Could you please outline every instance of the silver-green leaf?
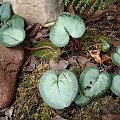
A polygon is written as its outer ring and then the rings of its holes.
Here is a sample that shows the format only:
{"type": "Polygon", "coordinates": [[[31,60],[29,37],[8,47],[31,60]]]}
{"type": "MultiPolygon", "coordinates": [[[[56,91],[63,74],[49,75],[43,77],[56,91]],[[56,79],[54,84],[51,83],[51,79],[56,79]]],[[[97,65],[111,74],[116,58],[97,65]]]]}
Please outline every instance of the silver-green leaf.
{"type": "Polygon", "coordinates": [[[78,16],[74,14],[64,12],[60,14],[60,15],[53,26],[52,27],[50,31],[50,39],[52,42],[54,44],[59,47],[63,47],[67,45],[69,41],[69,35],[73,37],[74,38],[78,38],[82,36],[84,34],[85,30],[85,25],[82,19],[78,16]]]}
{"type": "Polygon", "coordinates": [[[12,47],[17,45],[21,43],[21,41],[22,43],[25,38],[25,33],[24,29],[21,28],[11,27],[7,29],[6,29],[2,32],[0,32],[0,44],[5,46],[8,47],[12,47]]]}
{"type": "Polygon", "coordinates": [[[54,25],[52,26],[50,34],[50,39],[54,45],[55,44],[57,46],[62,47],[68,44],[69,40],[69,36],[67,32],[62,23],[63,22],[59,20],[59,17],[58,19],[54,25]]]}
{"type": "Polygon", "coordinates": [[[85,25],[83,20],[78,16],[77,15],[64,12],[62,13],[61,13],[60,17],[59,17],[63,24],[69,35],[73,37],[74,38],[78,38],[82,36],[84,34],[85,30],[85,25]]]}
{"type": "Polygon", "coordinates": [[[103,52],[107,52],[110,48],[110,44],[108,39],[109,38],[105,37],[103,38],[102,39],[102,50],[103,52]]]}
{"type": "Polygon", "coordinates": [[[114,64],[118,66],[120,66],[120,47],[119,45],[116,49],[116,51],[111,54],[111,58],[114,64]]]}
{"type": "Polygon", "coordinates": [[[66,70],[63,70],[57,74],[56,73],[55,71],[51,70],[46,71],[41,78],[39,84],[39,91],[41,96],[46,103],[51,107],[55,109],[62,109],[69,106],[75,98],[77,94],[78,90],[78,82],[75,75],[70,71],[65,69],[66,70]]]}
{"type": "Polygon", "coordinates": [[[86,105],[91,102],[92,99],[89,97],[87,97],[83,95],[77,95],[77,96],[74,101],[76,104],[82,107],[86,105]]]}
{"type": "Polygon", "coordinates": [[[111,84],[111,79],[110,75],[106,72],[100,72],[100,71],[97,67],[93,66],[89,67],[86,67],[85,69],[80,76],[79,82],[80,86],[81,89],[83,94],[88,97],[94,98],[102,95],[110,88],[111,84]]]}
{"type": "Polygon", "coordinates": [[[5,22],[11,18],[12,14],[12,7],[10,3],[6,2],[4,3],[0,6],[0,20],[3,22],[5,22]]]}
{"type": "Polygon", "coordinates": [[[9,21],[8,20],[6,24],[10,27],[13,27],[24,28],[24,19],[20,16],[18,15],[14,15],[9,21]]]}
{"type": "Polygon", "coordinates": [[[111,88],[112,92],[118,96],[120,96],[120,75],[118,74],[113,74],[112,77],[112,83],[111,88]]]}

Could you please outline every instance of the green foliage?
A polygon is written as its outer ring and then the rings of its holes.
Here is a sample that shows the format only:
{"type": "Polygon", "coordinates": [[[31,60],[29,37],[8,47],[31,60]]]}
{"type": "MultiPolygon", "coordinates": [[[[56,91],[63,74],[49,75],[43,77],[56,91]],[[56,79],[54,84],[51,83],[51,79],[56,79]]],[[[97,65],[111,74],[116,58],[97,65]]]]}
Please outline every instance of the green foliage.
{"type": "Polygon", "coordinates": [[[25,31],[22,29],[14,27],[11,27],[5,30],[1,33],[0,34],[0,44],[1,44],[8,47],[15,46],[19,44],[24,40],[25,36],[25,31]]]}
{"type": "Polygon", "coordinates": [[[102,50],[103,52],[107,52],[110,48],[110,43],[108,38],[107,37],[103,37],[102,40],[102,44],[103,42],[102,46],[102,50]]]}
{"type": "Polygon", "coordinates": [[[118,66],[120,66],[120,47],[119,45],[116,49],[116,51],[111,54],[111,58],[114,64],[118,66]]]}
{"type": "Polygon", "coordinates": [[[3,3],[0,8],[0,20],[4,23],[0,29],[0,44],[7,47],[12,47],[17,45],[21,43],[21,41],[22,43],[25,37],[24,24],[24,19],[20,16],[12,14],[12,7],[10,3],[3,3]]]}
{"type": "Polygon", "coordinates": [[[58,58],[56,58],[57,56],[56,55],[58,51],[59,53],[60,49],[60,48],[52,44],[52,42],[48,40],[42,39],[44,40],[39,41],[38,43],[33,46],[33,48],[38,48],[43,46],[47,46],[52,47],[55,51],[52,50],[48,48],[41,49],[33,51],[30,52],[30,54],[36,57],[41,58],[47,59],[50,60],[51,58],[59,59],[59,55],[58,54],[58,58]]]}
{"type": "Polygon", "coordinates": [[[4,23],[11,18],[12,14],[12,7],[10,3],[6,2],[4,3],[0,6],[0,21],[4,22],[4,23]]]}
{"type": "Polygon", "coordinates": [[[77,15],[64,12],[60,14],[60,15],[53,26],[52,27],[50,31],[50,40],[53,41],[51,42],[57,46],[62,47],[63,47],[68,44],[69,40],[69,35],[70,35],[75,38],[79,38],[80,37],[84,34],[85,30],[85,26],[83,20],[78,16],[77,15]]]}
{"type": "Polygon", "coordinates": [[[8,22],[4,25],[7,25],[9,27],[15,27],[24,28],[24,20],[21,16],[15,15],[13,15],[11,19],[7,21],[8,22]]]}
{"type": "Polygon", "coordinates": [[[97,67],[93,66],[89,67],[86,67],[83,71],[80,76],[79,82],[81,90],[82,93],[86,96],[91,98],[95,98],[102,95],[110,88],[111,84],[111,79],[110,75],[106,72],[100,72],[100,71],[97,67]]]}
{"type": "Polygon", "coordinates": [[[114,0],[93,0],[95,1],[91,0],[59,0],[59,2],[64,4],[65,5],[66,5],[71,2],[71,3],[75,4],[75,8],[76,10],[80,9],[80,13],[81,13],[88,7],[86,6],[90,6],[90,8],[89,12],[91,12],[95,10],[95,8],[97,8],[99,12],[101,9],[105,9],[106,6],[114,0]]]}
{"type": "Polygon", "coordinates": [[[118,74],[113,74],[112,77],[112,83],[111,88],[112,92],[118,96],[120,96],[120,75],[118,74]]]}
{"type": "Polygon", "coordinates": [[[77,95],[77,96],[74,101],[77,105],[81,106],[81,107],[86,105],[90,102],[91,102],[92,99],[89,97],[87,97],[83,95],[77,95]]]}
{"type": "Polygon", "coordinates": [[[62,109],[69,106],[72,102],[76,96],[76,95],[78,91],[78,82],[75,75],[70,71],[65,69],[66,70],[63,70],[57,74],[56,73],[55,71],[51,70],[46,71],[41,78],[39,84],[39,91],[41,96],[46,103],[51,107],[55,109],[62,109]]]}

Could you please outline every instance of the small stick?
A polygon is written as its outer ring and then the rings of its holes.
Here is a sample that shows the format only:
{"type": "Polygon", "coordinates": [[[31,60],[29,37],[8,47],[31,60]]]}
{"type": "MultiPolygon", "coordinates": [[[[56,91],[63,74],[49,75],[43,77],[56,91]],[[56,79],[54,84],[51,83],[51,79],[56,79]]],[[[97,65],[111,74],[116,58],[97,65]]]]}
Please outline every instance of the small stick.
{"type": "Polygon", "coordinates": [[[54,51],[56,50],[49,46],[43,46],[34,48],[30,48],[22,44],[21,46],[25,49],[32,51],[34,51],[47,48],[52,50],[54,51]]]}

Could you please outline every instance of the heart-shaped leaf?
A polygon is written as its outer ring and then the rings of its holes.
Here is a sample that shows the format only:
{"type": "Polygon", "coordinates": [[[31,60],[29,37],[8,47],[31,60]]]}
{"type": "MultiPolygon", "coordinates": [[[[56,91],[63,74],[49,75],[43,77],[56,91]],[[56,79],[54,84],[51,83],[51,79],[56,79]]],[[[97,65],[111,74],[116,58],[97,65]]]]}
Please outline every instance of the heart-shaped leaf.
{"type": "Polygon", "coordinates": [[[13,27],[24,28],[24,19],[20,16],[18,15],[14,15],[9,21],[8,20],[6,24],[10,27],[13,27]]]}
{"type": "Polygon", "coordinates": [[[110,48],[110,44],[108,39],[109,38],[105,37],[103,38],[102,39],[102,50],[103,52],[107,52],[110,48]]]}
{"type": "Polygon", "coordinates": [[[76,96],[76,95],[78,91],[78,82],[75,75],[70,71],[65,69],[63,70],[57,75],[55,71],[51,70],[46,71],[41,78],[39,84],[39,91],[41,96],[46,103],[51,107],[57,109],[62,109],[69,106],[76,96]]]}
{"type": "Polygon", "coordinates": [[[91,102],[92,99],[83,95],[79,95],[75,98],[74,102],[78,105],[81,106],[81,107],[86,105],[90,102],[91,102]]]}
{"type": "Polygon", "coordinates": [[[67,32],[62,23],[63,22],[59,20],[59,17],[58,19],[51,29],[50,34],[50,39],[54,45],[55,44],[57,46],[62,47],[68,44],[69,40],[69,36],[67,32]]]}
{"type": "Polygon", "coordinates": [[[60,14],[59,18],[62,22],[69,35],[73,37],[74,38],[78,38],[82,36],[84,34],[85,30],[85,25],[82,19],[78,16],[77,15],[64,12],[60,14]]]}
{"type": "Polygon", "coordinates": [[[2,32],[0,32],[0,44],[5,46],[8,47],[12,47],[17,45],[21,43],[21,41],[22,43],[25,37],[25,33],[24,29],[21,28],[11,27],[7,29],[2,32]]]}
{"type": "Polygon", "coordinates": [[[79,38],[80,37],[84,34],[85,30],[85,25],[82,19],[78,16],[77,15],[64,12],[60,14],[60,15],[53,26],[52,27],[50,31],[50,39],[56,46],[63,47],[68,44],[69,40],[69,35],[70,35],[75,38],[79,38]]]}
{"type": "Polygon", "coordinates": [[[10,27],[13,27],[24,28],[24,20],[21,16],[15,15],[9,20],[0,28],[0,32],[2,32],[10,27]]]}
{"type": "Polygon", "coordinates": [[[120,66],[120,47],[119,45],[116,49],[116,52],[114,52],[111,54],[111,58],[114,64],[118,66],[120,66]]]}
{"type": "Polygon", "coordinates": [[[11,18],[12,14],[12,7],[10,3],[6,2],[4,3],[0,6],[0,20],[3,22],[5,22],[11,18]]]}
{"type": "Polygon", "coordinates": [[[112,83],[111,88],[112,92],[118,96],[120,96],[120,75],[118,74],[113,74],[112,77],[112,83]]]}
{"type": "Polygon", "coordinates": [[[89,67],[86,67],[85,69],[80,76],[79,82],[80,86],[81,89],[83,94],[88,97],[94,98],[102,95],[110,88],[111,83],[111,79],[110,75],[106,72],[100,72],[100,71],[97,67],[93,66],[89,67]]]}

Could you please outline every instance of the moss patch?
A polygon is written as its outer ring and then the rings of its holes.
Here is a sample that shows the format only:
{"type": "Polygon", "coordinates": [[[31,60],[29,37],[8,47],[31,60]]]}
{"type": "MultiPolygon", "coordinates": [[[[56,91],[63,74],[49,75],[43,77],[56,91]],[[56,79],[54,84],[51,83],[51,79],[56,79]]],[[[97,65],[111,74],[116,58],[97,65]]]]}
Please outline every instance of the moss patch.
{"type": "Polygon", "coordinates": [[[84,35],[80,38],[79,38],[81,46],[82,46],[82,50],[98,49],[100,49],[101,51],[102,47],[102,39],[106,37],[107,38],[108,38],[110,44],[111,39],[110,41],[110,38],[106,35],[100,34],[96,31],[95,30],[87,29],[84,35]]]}
{"type": "Polygon", "coordinates": [[[52,57],[57,57],[55,55],[60,51],[59,47],[56,46],[52,44],[52,42],[48,40],[42,40],[40,41],[32,47],[34,48],[43,47],[44,46],[48,46],[54,49],[54,50],[47,48],[40,49],[35,51],[31,51],[30,54],[36,57],[38,57],[50,60],[52,57]]]}
{"type": "MultiPolygon", "coordinates": [[[[42,99],[39,94],[38,88],[38,84],[40,76],[47,70],[45,69],[49,69],[49,66],[46,64],[41,64],[32,72],[34,73],[24,73],[21,75],[19,85],[17,89],[16,99],[13,105],[14,107],[14,113],[11,119],[12,120],[52,120],[52,119],[56,114],[61,116],[69,120],[101,120],[101,116],[110,112],[111,113],[116,114],[120,114],[120,98],[115,96],[107,95],[111,92],[109,90],[108,93],[101,98],[99,98],[92,100],[92,102],[86,106],[82,108],[78,106],[74,103],[69,107],[62,110],[55,110],[49,107],[42,99]]],[[[78,72],[75,68],[73,70],[72,68],[70,69],[76,73],[77,76],[78,72]]]]}

